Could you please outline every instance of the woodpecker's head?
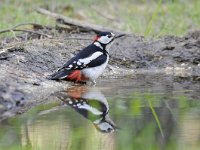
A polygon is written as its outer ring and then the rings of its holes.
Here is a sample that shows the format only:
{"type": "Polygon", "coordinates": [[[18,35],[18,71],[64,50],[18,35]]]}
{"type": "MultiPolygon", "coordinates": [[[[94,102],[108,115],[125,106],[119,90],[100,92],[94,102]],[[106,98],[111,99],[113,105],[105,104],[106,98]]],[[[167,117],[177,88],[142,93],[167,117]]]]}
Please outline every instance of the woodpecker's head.
{"type": "Polygon", "coordinates": [[[110,133],[117,129],[119,129],[115,124],[110,118],[108,114],[106,115],[102,118],[98,120],[96,120],[92,123],[94,123],[94,125],[98,131],[105,133],[110,133]]]}
{"type": "Polygon", "coordinates": [[[102,44],[106,45],[110,43],[114,40],[115,36],[116,35],[111,32],[101,32],[98,34],[97,35],[94,40],[94,42],[98,42],[102,44]]]}

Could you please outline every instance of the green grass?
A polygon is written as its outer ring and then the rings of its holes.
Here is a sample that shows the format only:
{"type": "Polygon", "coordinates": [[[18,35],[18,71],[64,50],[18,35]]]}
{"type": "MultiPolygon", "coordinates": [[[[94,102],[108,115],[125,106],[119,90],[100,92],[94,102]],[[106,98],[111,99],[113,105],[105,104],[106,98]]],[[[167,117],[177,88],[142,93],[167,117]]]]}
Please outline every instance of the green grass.
{"type": "Polygon", "coordinates": [[[163,138],[164,136],[163,132],[160,121],[156,112],[152,104],[152,101],[150,100],[154,99],[152,96],[148,95],[146,95],[146,98],[149,104],[149,106],[153,115],[157,125],[159,129],[162,136],[163,138]]]}
{"type": "Polygon", "coordinates": [[[40,7],[46,8],[52,11],[63,14],[70,17],[84,21],[102,25],[142,35],[155,37],[168,34],[173,35],[182,35],[186,33],[191,30],[200,29],[200,0],[148,0],[150,1],[142,0],[129,0],[125,1],[117,0],[106,1],[92,0],[81,0],[79,1],[61,0],[56,1],[58,2],[37,0],[36,1],[28,0],[22,0],[18,1],[14,0],[2,0],[0,3],[0,17],[1,21],[0,26],[0,30],[3,29],[14,26],[16,24],[26,22],[33,22],[42,24],[47,25],[54,25],[55,22],[54,19],[40,14],[36,13],[35,8],[40,7]]]}

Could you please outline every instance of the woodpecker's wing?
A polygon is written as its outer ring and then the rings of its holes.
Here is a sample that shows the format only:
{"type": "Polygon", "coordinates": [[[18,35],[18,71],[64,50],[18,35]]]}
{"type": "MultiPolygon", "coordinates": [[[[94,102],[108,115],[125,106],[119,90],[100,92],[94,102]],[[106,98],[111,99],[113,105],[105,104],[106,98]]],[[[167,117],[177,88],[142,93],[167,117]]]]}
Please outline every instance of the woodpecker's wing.
{"type": "Polygon", "coordinates": [[[96,59],[100,56],[104,54],[105,53],[102,49],[98,47],[93,44],[90,45],[79,52],[76,56],[72,58],[66,63],[61,67],[61,69],[66,68],[81,69],[86,68],[89,63],[96,59]]]}
{"type": "Polygon", "coordinates": [[[105,63],[107,59],[107,54],[103,54],[101,55],[89,62],[89,63],[85,66],[89,68],[92,67],[96,67],[101,65],[105,63]]]}
{"type": "Polygon", "coordinates": [[[74,70],[81,70],[85,68],[98,66],[102,64],[106,61],[107,57],[107,55],[103,50],[96,46],[92,44],[90,45],[81,51],[74,57],[72,58],[59,69],[58,71],[51,75],[50,79],[56,80],[57,79],[62,79],[66,77],[74,70]]]}

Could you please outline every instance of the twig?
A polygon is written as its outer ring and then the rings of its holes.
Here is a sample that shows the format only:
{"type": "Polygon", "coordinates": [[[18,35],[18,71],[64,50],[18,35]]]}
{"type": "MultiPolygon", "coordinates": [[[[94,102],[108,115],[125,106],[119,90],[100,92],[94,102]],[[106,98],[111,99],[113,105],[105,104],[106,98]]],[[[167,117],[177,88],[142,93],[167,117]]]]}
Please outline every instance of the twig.
{"type": "MultiPolygon", "coordinates": [[[[51,37],[53,36],[46,34],[35,31],[22,29],[4,29],[6,30],[2,30],[1,29],[0,34],[3,33],[15,31],[27,32],[36,34],[44,36],[49,38],[53,38],[51,37]]],[[[16,37],[16,36],[15,35],[15,37],[16,37]]]]}
{"type": "Polygon", "coordinates": [[[50,16],[60,20],[63,20],[63,24],[65,24],[73,27],[77,27],[81,29],[83,29],[87,31],[93,31],[97,33],[99,32],[106,31],[111,31],[116,33],[120,33],[129,34],[121,31],[120,31],[109,28],[103,27],[98,25],[90,24],[77,20],[67,17],[63,15],[48,11],[48,10],[41,8],[39,8],[35,10],[37,11],[37,12],[42,14],[50,16]]]}
{"type": "Polygon", "coordinates": [[[75,40],[73,39],[78,40],[93,40],[89,38],[74,37],[66,37],[66,39],[70,39],[75,40]]]}
{"type": "Polygon", "coordinates": [[[4,48],[0,50],[0,54],[4,53],[8,50],[14,48],[16,46],[9,46],[11,47],[4,48]]]}
{"type": "Polygon", "coordinates": [[[19,41],[19,40],[16,35],[14,31],[12,29],[8,30],[13,33],[11,34],[13,34],[15,39],[18,41],[19,41]]]}
{"type": "Polygon", "coordinates": [[[18,24],[10,28],[2,30],[0,30],[0,34],[8,32],[12,32],[15,37],[16,38],[17,38],[14,32],[15,31],[27,32],[36,34],[44,36],[50,38],[53,36],[46,34],[35,31],[22,29],[16,29],[17,27],[29,25],[36,26],[38,26],[42,28],[43,28],[47,27],[36,23],[26,22],[28,23],[24,23],[18,24]]]}
{"type": "Polygon", "coordinates": [[[29,25],[35,26],[39,26],[43,28],[47,27],[45,26],[40,24],[29,22],[25,22],[27,23],[21,23],[14,26],[13,25],[12,29],[18,28],[17,27],[29,25]]]}
{"type": "Polygon", "coordinates": [[[17,27],[29,25],[35,26],[39,26],[43,28],[46,26],[44,26],[39,24],[28,22],[26,23],[21,23],[14,26],[10,28],[2,30],[0,30],[0,33],[4,33],[4,31],[9,32],[6,30],[12,30],[17,28],[17,27]]]}

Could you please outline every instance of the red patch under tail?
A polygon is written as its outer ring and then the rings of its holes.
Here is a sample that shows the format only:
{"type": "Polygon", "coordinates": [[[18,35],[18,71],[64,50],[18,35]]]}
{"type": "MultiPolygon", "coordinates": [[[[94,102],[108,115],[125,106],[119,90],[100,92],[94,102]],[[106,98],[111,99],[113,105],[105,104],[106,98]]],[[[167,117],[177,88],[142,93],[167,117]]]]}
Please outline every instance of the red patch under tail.
{"type": "Polygon", "coordinates": [[[80,82],[88,80],[88,78],[87,78],[82,74],[80,70],[75,70],[69,74],[66,79],[70,81],[80,82]]]}

